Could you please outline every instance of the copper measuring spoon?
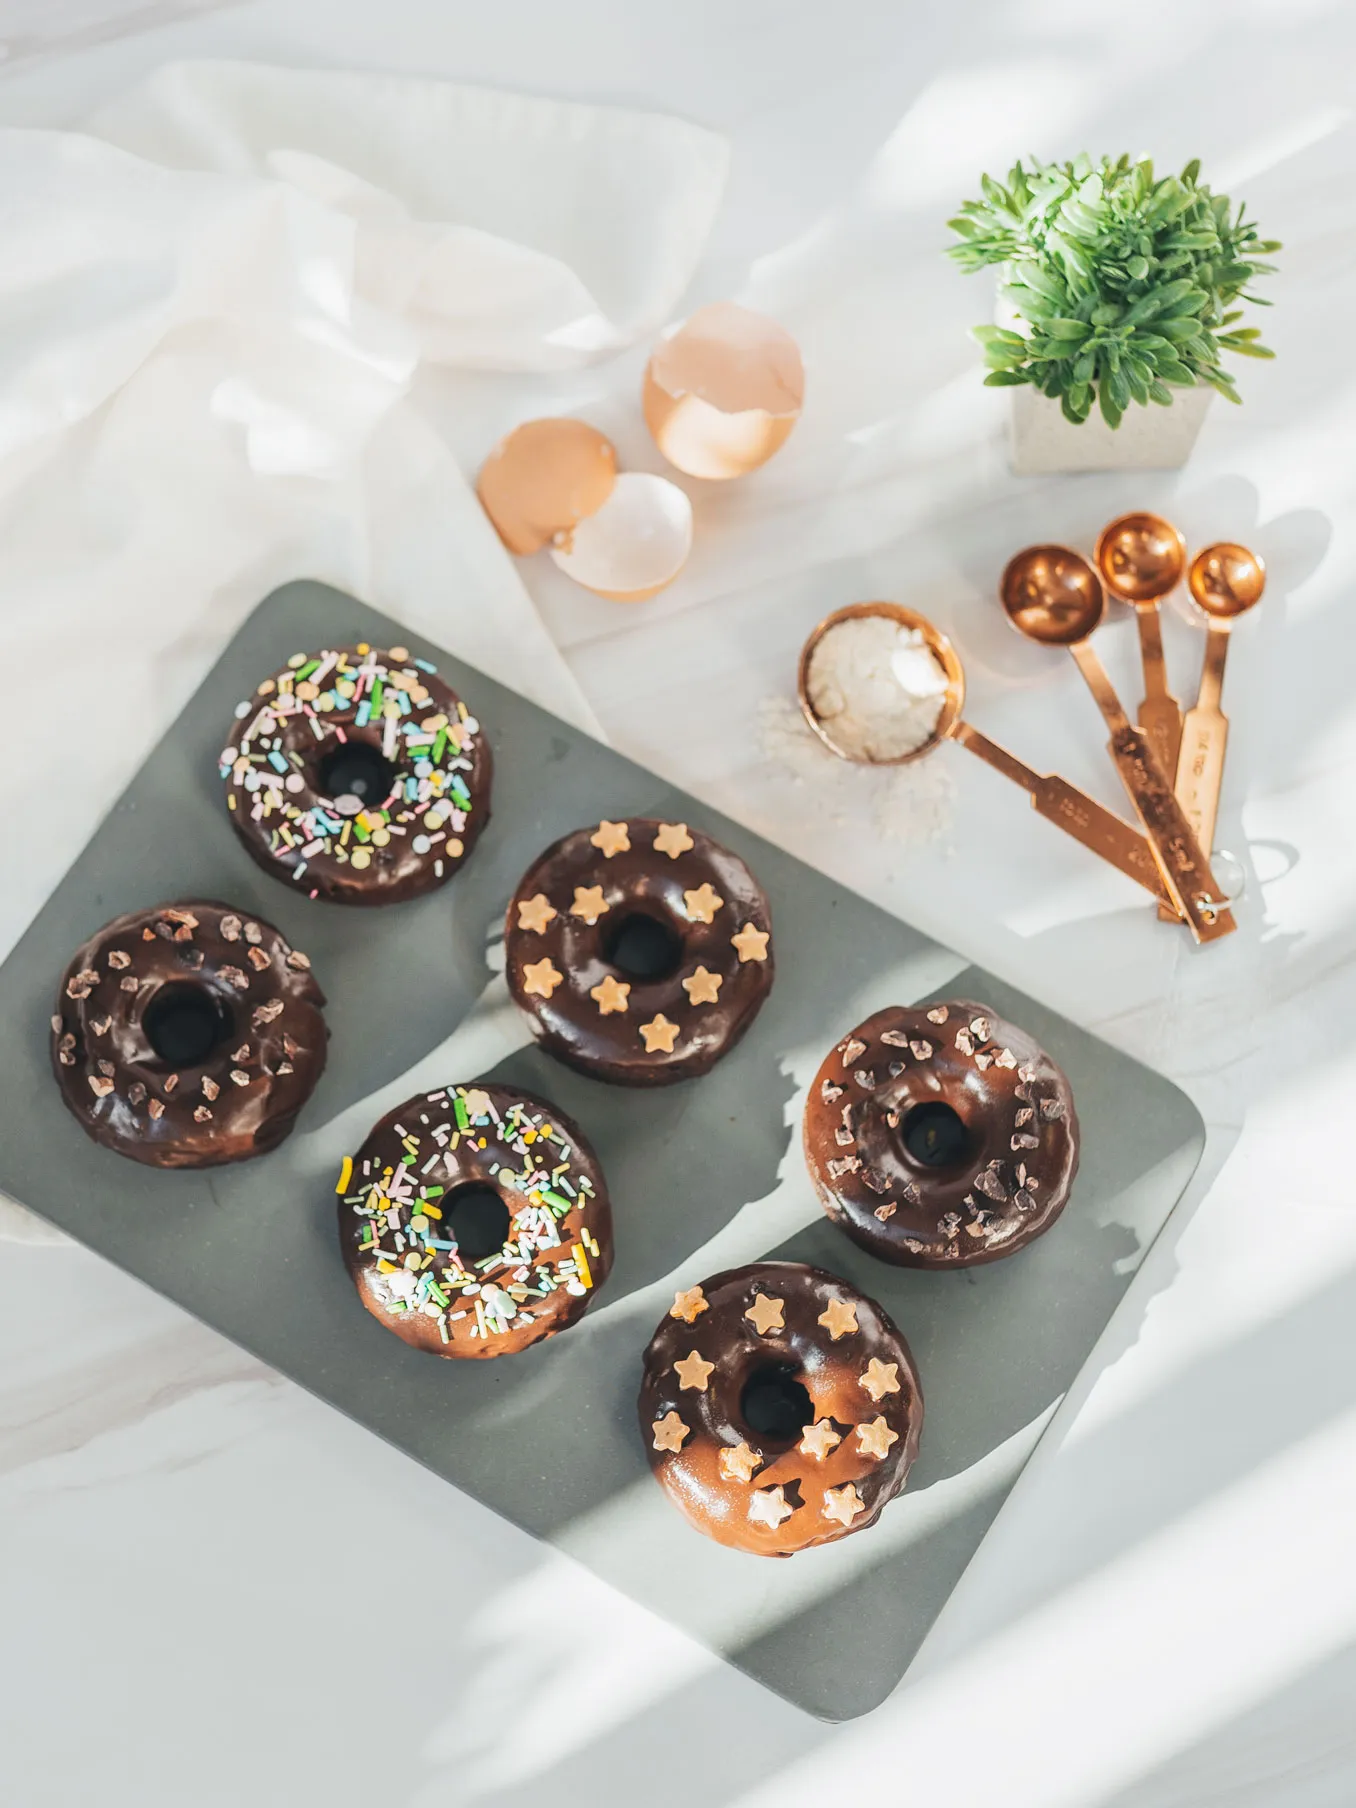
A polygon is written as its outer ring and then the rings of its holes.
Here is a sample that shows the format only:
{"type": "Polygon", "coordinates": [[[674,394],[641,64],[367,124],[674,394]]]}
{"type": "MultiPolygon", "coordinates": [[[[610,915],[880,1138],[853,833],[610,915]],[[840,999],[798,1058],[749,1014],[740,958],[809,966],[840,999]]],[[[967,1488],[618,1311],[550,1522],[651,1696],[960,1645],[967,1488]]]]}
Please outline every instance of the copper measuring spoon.
{"type": "Polygon", "coordinates": [[[1104,589],[1092,565],[1074,550],[1056,545],[1038,545],[1016,554],[1003,571],[999,589],[1003,607],[1016,631],[1043,644],[1066,647],[1073,656],[1111,732],[1108,750],[1145,830],[1171,902],[1198,942],[1207,942],[1232,932],[1237,927],[1187,818],[1155,757],[1144,730],[1131,724],[1089,639],[1106,611],[1104,589]]]}
{"type": "Polygon", "coordinates": [[[964,669],[952,643],[925,617],[892,602],[871,602],[846,606],[825,617],[809,635],[800,655],[797,684],[798,701],[807,723],[823,744],[838,757],[863,764],[904,764],[928,755],[947,739],[954,740],[1028,792],[1033,807],[1049,821],[1144,887],[1169,909],[1173,908],[1148,842],[1137,829],[1058,776],[1040,774],[961,719],[965,693],[964,669]],[[824,635],[844,621],[866,616],[883,616],[921,634],[946,678],[946,690],[938,721],[929,739],[913,750],[888,760],[864,761],[840,747],[815,712],[808,689],[812,655],[824,635]]]}
{"type": "Polygon", "coordinates": [[[1163,772],[1170,777],[1176,773],[1184,719],[1178,700],[1169,692],[1161,631],[1160,602],[1174,591],[1186,572],[1187,548],[1181,532],[1162,517],[1146,511],[1121,516],[1104,528],[1095,547],[1095,563],[1106,588],[1135,609],[1145,686],[1144,697],[1137,711],[1137,721],[1145,731],[1163,772]]]}
{"type": "Polygon", "coordinates": [[[1197,703],[1186,715],[1181,750],[1176,772],[1176,794],[1203,849],[1212,847],[1220,794],[1229,724],[1219,704],[1233,621],[1260,602],[1265,586],[1264,560],[1237,543],[1215,543],[1196,554],[1188,573],[1188,585],[1195,603],[1210,620],[1197,703]]]}

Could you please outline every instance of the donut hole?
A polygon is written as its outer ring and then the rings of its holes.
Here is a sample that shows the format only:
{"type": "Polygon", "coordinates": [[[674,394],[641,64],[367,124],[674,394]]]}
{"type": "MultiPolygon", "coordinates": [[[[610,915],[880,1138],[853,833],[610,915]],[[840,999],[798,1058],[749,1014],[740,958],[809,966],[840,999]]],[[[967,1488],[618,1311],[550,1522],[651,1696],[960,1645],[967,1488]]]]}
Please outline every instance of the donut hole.
{"type": "Polygon", "coordinates": [[[813,1404],[796,1368],[785,1364],[764,1364],[755,1368],[746,1379],[740,1394],[740,1413],[747,1427],[762,1440],[789,1445],[798,1440],[805,1427],[813,1423],[815,1415],[813,1404]]]}
{"type": "Polygon", "coordinates": [[[930,1100],[914,1107],[903,1119],[899,1133],[905,1152],[918,1165],[931,1169],[954,1169],[969,1159],[972,1149],[971,1133],[959,1114],[949,1105],[939,1100],[930,1100]]]}
{"type": "Polygon", "coordinates": [[[155,1055],[173,1069],[200,1065],[233,1035],[232,1015],[223,1000],[209,987],[188,981],[167,983],[159,988],[149,1002],[142,1017],[142,1028],[155,1055]]]}
{"type": "Polygon", "coordinates": [[[342,813],[356,815],[359,809],[380,808],[391,794],[397,782],[397,769],[377,747],[361,739],[349,739],[332,747],[321,756],[315,772],[315,787],[320,794],[332,800],[342,813]]]}
{"type": "Polygon", "coordinates": [[[443,1223],[457,1247],[463,1261],[476,1262],[499,1252],[508,1240],[512,1219],[509,1209],[496,1189],[484,1183],[470,1182],[454,1190],[443,1200],[443,1223]]]}
{"type": "Polygon", "coordinates": [[[628,980],[641,983],[661,981],[672,976],[681,963],[683,954],[682,939],[672,924],[660,917],[638,910],[630,910],[619,914],[616,922],[609,925],[604,935],[602,949],[604,959],[628,980]]]}

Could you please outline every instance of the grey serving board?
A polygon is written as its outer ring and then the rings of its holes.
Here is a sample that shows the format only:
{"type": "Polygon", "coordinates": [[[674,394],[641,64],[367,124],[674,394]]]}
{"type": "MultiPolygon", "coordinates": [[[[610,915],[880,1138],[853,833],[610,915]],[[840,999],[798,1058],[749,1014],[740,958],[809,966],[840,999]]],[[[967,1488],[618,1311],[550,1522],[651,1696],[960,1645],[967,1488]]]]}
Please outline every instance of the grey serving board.
{"type": "Polygon", "coordinates": [[[312,581],[275,591],[248,620],[0,970],[0,1187],[514,1522],[559,1545],[811,1713],[837,1720],[868,1711],[898,1682],[1199,1161],[1205,1130],[1193,1105],[1177,1088],[696,801],[351,598],[312,581]],[[922,1451],[907,1491],[870,1531],[783,1562],[719,1548],[690,1529],[652,1483],[633,1414],[641,1351],[676,1289],[730,1264],[767,1257],[803,1259],[841,1274],[884,1304],[911,1342],[927,1399],[922,1451]],[[381,1113],[415,1090],[488,1075],[546,1096],[579,1121],[599,1152],[613,1196],[617,1255],[612,1277],[584,1320],[570,1332],[502,1361],[444,1362],[408,1349],[360,1308],[337,1250],[333,1183],[341,1161],[381,1113]],[[293,1138],[272,1156],[213,1173],[156,1173],[94,1147],[65,1112],[48,1067],[48,1019],[58,978],[74,948],[112,915],[194,894],[225,900],[273,921],[308,954],[329,997],[330,1065],[293,1138]],[[1072,1076],[1085,1142],[1075,1197],[1049,1235],[1007,1261],[950,1276],[891,1269],[860,1251],[820,1216],[799,1154],[802,1093],[831,1042],[879,1005],[932,995],[980,999],[1033,1032],[1072,1076]],[[778,981],[751,1033],[707,1078],[645,1093],[611,1088],[571,1073],[534,1049],[503,985],[500,935],[506,902],[528,862],[555,837],[584,823],[636,815],[689,821],[741,852],[771,895],[778,981]],[[496,761],[493,818],[466,869],[436,896],[372,913],[317,904],[253,866],[229,830],[215,768],[237,701],[295,651],[363,639],[432,658],[488,728],[496,761]]]}

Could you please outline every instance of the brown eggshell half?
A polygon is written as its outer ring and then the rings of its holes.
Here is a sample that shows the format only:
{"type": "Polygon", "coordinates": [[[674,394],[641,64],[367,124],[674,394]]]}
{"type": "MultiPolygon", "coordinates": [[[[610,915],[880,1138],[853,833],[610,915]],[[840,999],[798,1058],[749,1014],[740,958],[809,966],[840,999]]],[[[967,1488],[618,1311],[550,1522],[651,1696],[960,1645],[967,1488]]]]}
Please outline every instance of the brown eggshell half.
{"type": "Polygon", "coordinates": [[[646,368],[641,401],[648,426],[663,455],[685,474],[717,481],[744,475],[767,461],[787,439],[802,411],[805,372],[797,343],[785,329],[767,317],[733,303],[721,302],[702,308],[656,349],[646,368]]]}
{"type": "Polygon", "coordinates": [[[530,556],[597,512],[611,496],[617,475],[616,452],[609,439],[585,422],[564,418],[547,418],[525,422],[502,440],[486,460],[477,480],[477,495],[506,547],[517,556],[530,556]]]}

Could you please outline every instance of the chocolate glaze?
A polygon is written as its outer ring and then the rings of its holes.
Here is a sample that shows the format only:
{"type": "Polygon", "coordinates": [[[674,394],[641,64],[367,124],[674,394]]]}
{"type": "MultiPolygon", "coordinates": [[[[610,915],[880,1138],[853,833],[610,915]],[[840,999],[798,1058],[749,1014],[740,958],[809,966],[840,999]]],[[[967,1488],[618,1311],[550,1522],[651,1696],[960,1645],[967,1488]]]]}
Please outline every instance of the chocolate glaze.
{"type": "Polygon", "coordinates": [[[1065,1075],[1031,1038],[980,1003],[949,1001],[940,1005],[883,1009],[858,1026],[826,1057],[811,1087],[804,1118],[804,1146],[809,1170],[828,1216],[871,1253],[896,1264],[925,1268],[954,1268],[998,1260],[1031,1242],[1054,1222],[1067,1201],[1078,1166],[1079,1132],[1071,1089],[1065,1075]],[[966,1145],[954,1163],[930,1167],[910,1153],[904,1141],[910,1111],[937,1100],[952,1108],[965,1128],[966,1145]]]}
{"type": "Polygon", "coordinates": [[[448,1358],[493,1358],[517,1352],[570,1326],[584,1313],[612,1266],[612,1241],[609,1197],[597,1157],[574,1122],[546,1101],[499,1086],[454,1085],[405,1100],[376,1125],[342,1176],[337,1218],[344,1259],[363,1305],[382,1325],[411,1346],[448,1358]],[[474,1185],[497,1191],[511,1217],[509,1239],[493,1260],[464,1257],[456,1246],[456,1192],[474,1185]],[[503,1293],[504,1312],[484,1307],[503,1293]]]}
{"type": "Polygon", "coordinates": [[[66,1105],[96,1143],[148,1165],[170,1168],[214,1166],[263,1154],[284,1141],[325,1066],[328,1033],[321,1010],[325,1001],[305,955],[292,949],[274,926],[220,903],[191,900],[119,917],[102,928],[75,956],[62,979],[52,1023],[51,1059],[66,1105]],[[220,1039],[202,1059],[176,1068],[155,1051],[147,1032],[147,1014],[170,986],[198,988],[222,1025],[220,1039]]]}
{"type": "Polygon", "coordinates": [[[671,1500],[697,1529],[724,1545],[762,1555],[784,1557],[873,1525],[887,1502],[901,1491],[918,1448],[924,1405],[908,1345],[883,1309],[842,1280],[805,1264],[769,1261],[727,1271],[679,1294],[645,1351],[638,1410],[641,1433],[652,1469],[671,1500]],[[811,1403],[810,1449],[803,1447],[804,1432],[780,1438],[762,1434],[745,1419],[742,1403],[749,1380],[768,1366],[783,1368],[802,1384],[811,1403]],[[757,1301],[781,1302],[780,1328],[757,1301]],[[819,1319],[838,1312],[838,1336],[819,1319]],[[768,1327],[762,1333],[746,1315],[752,1308],[768,1327]],[[844,1308],[857,1327],[843,1328],[844,1308]]]}
{"type": "Polygon", "coordinates": [[[487,738],[458,697],[435,673],[415,664],[406,653],[350,646],[313,654],[262,681],[243,716],[235,722],[220,763],[232,825],[250,855],[262,869],[321,900],[363,906],[401,902],[445,884],[464,863],[489,818],[492,760],[487,738]],[[384,753],[394,773],[390,794],[359,813],[351,801],[340,811],[325,785],[322,769],[328,757],[354,741],[384,753]],[[370,678],[360,696],[344,697],[332,686],[349,682],[344,666],[382,676],[383,704],[396,710],[393,732],[384,713],[360,728],[356,719],[363,701],[372,699],[370,678]],[[438,732],[420,725],[446,717],[451,733],[436,764],[427,745],[408,746],[405,730],[424,740],[438,732]],[[388,840],[359,842],[355,823],[344,838],[344,818],[351,814],[367,829],[384,807],[386,818],[375,830],[388,840]],[[464,808],[446,790],[454,781],[464,786],[470,803],[464,808]],[[316,658],[320,683],[297,677],[316,658]],[[282,773],[267,756],[271,750],[286,764],[282,773]],[[352,855],[361,847],[368,863],[355,865],[352,855]],[[299,683],[318,695],[298,697],[299,683]],[[406,796],[411,784],[421,795],[406,796]]]}
{"type": "Polygon", "coordinates": [[[635,1086],[666,1083],[705,1074],[746,1032],[771,988],[774,974],[770,908],[766,896],[743,860],[699,831],[646,818],[578,830],[549,847],[525,874],[509,907],[505,932],[509,987],[544,1047],[558,1059],[598,1079],[635,1086]],[[649,917],[667,929],[676,946],[674,970],[652,979],[631,978],[608,957],[613,935],[631,913],[649,917]],[[608,981],[626,987],[624,1008],[604,1011],[593,993],[608,981]],[[609,855],[595,840],[614,845],[621,829],[629,845],[609,855]],[[659,840],[680,851],[671,854],[655,844],[659,840]],[[586,915],[576,913],[583,892],[586,915]]]}

